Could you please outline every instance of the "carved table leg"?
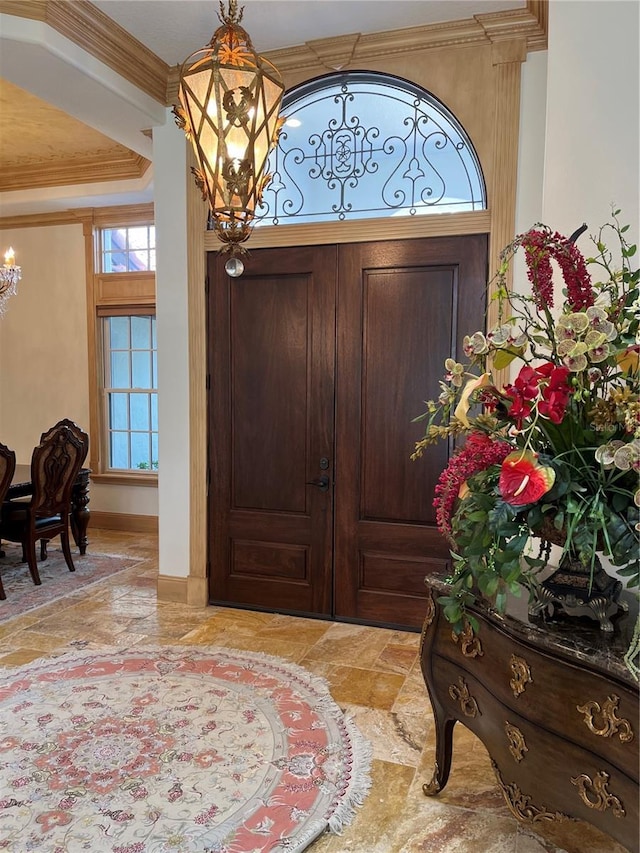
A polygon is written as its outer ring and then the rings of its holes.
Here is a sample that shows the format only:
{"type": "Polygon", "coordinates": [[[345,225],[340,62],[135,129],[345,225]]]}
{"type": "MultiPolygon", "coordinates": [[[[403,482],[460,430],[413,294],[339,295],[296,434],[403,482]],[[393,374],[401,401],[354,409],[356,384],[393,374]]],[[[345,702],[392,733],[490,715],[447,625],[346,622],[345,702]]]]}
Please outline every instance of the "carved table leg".
{"type": "Polygon", "coordinates": [[[88,508],[89,498],[89,477],[87,473],[87,477],[81,477],[75,484],[72,495],[72,503],[70,520],[71,524],[71,529],[74,540],[79,549],[81,555],[85,555],[88,543],[87,530],[90,517],[90,512],[88,508]]]}
{"type": "Polygon", "coordinates": [[[448,780],[451,767],[453,743],[453,730],[457,720],[446,716],[444,711],[432,701],[435,724],[436,746],[434,771],[431,781],[422,786],[423,793],[427,796],[433,796],[443,790],[448,780]]]}

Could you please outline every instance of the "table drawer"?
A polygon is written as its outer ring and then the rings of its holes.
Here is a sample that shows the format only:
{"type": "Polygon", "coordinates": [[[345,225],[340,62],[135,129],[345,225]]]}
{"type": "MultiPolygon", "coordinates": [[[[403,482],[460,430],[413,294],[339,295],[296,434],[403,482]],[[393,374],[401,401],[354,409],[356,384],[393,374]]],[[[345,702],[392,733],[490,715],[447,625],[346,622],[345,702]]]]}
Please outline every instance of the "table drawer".
{"type": "Polygon", "coordinates": [[[505,706],[466,669],[436,655],[432,662],[433,689],[446,714],[459,719],[482,740],[494,763],[498,780],[510,808],[520,819],[531,821],[577,818],[596,824],[631,850],[638,851],[638,785],[614,762],[538,726],[509,706],[505,706]]]}
{"type": "Polygon", "coordinates": [[[438,618],[430,628],[435,631],[431,653],[439,654],[471,674],[503,704],[547,730],[568,739],[609,760],[637,782],[639,765],[638,692],[588,669],[586,662],[570,662],[536,650],[504,633],[491,622],[482,619],[477,637],[469,639],[454,638],[449,624],[439,612],[438,618]]]}

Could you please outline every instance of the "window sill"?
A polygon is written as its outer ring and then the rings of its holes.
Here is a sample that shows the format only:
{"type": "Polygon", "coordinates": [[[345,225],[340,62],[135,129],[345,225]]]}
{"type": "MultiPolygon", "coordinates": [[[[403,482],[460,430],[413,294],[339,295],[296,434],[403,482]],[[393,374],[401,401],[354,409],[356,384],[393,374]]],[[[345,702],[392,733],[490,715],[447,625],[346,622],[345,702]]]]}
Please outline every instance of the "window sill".
{"type": "Polygon", "coordinates": [[[130,473],[121,472],[117,473],[91,473],[91,482],[112,485],[141,486],[148,487],[157,487],[158,483],[158,473],[130,473]]]}

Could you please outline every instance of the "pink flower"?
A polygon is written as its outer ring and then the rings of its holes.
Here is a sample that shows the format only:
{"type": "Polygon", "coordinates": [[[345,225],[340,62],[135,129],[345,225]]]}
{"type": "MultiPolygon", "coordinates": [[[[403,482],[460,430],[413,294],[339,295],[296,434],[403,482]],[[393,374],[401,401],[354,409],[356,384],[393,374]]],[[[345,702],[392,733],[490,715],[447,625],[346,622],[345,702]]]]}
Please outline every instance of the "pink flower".
{"type": "Polygon", "coordinates": [[[54,810],[52,811],[46,812],[36,817],[36,823],[41,824],[43,833],[48,833],[57,826],[63,826],[68,824],[71,822],[72,818],[66,811],[54,810]]]}

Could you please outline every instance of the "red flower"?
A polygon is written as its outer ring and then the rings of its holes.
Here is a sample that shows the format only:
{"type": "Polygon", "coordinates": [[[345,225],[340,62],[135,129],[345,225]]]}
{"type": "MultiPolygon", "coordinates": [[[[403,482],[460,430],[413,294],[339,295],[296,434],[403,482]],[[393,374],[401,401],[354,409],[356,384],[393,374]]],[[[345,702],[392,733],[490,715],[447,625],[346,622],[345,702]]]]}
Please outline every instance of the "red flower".
{"type": "Polygon", "coordinates": [[[571,371],[566,367],[553,367],[549,375],[549,381],[542,389],[543,400],[538,403],[538,410],[540,414],[557,424],[562,422],[571,393],[571,386],[566,382],[571,371]]]}
{"type": "Polygon", "coordinates": [[[535,303],[539,310],[553,307],[553,292],[552,269],[549,249],[547,244],[548,236],[547,232],[532,229],[523,236],[522,244],[525,250],[525,257],[528,270],[527,274],[532,286],[532,291],[535,303]]]}
{"type": "Polygon", "coordinates": [[[451,457],[447,466],[442,472],[435,490],[433,505],[436,510],[436,523],[441,533],[450,538],[452,533],[451,522],[456,502],[461,494],[461,489],[469,477],[494,465],[500,464],[510,451],[512,446],[504,442],[493,440],[482,432],[471,432],[468,437],[465,446],[460,449],[451,457]]]}
{"type": "Polygon", "coordinates": [[[499,491],[504,501],[512,505],[519,506],[533,503],[549,491],[555,480],[555,472],[553,468],[547,466],[543,466],[538,463],[538,454],[527,451],[516,451],[511,453],[503,460],[499,481],[499,491]]]}
{"type": "Polygon", "coordinates": [[[548,229],[542,230],[532,229],[522,236],[521,243],[525,251],[525,257],[528,270],[527,274],[531,284],[534,301],[539,310],[553,308],[553,289],[551,259],[555,259],[560,267],[567,291],[567,302],[573,312],[582,311],[594,304],[594,295],[588,270],[583,256],[574,243],[557,232],[553,233],[548,229]]]}

